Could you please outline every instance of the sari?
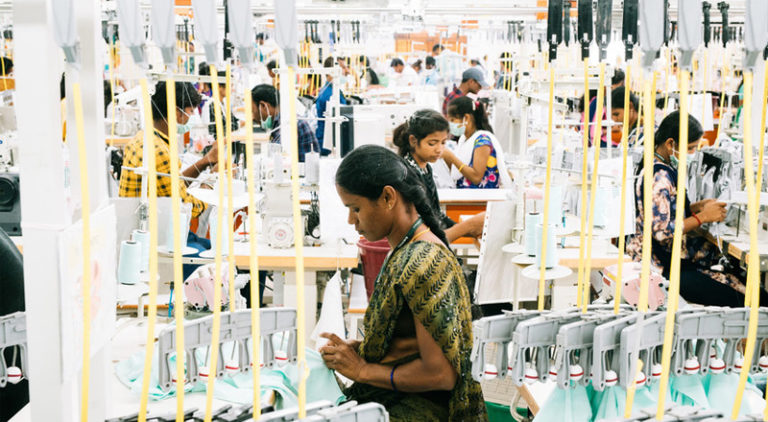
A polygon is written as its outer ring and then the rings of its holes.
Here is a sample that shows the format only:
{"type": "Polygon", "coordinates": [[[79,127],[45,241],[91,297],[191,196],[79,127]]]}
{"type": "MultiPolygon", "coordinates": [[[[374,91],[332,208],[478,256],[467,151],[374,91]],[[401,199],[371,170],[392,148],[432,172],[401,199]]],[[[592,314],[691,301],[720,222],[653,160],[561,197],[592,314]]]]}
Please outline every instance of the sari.
{"type": "Polygon", "coordinates": [[[469,293],[458,260],[445,245],[422,241],[415,241],[395,249],[381,270],[364,319],[365,337],[359,348],[359,353],[367,362],[391,366],[418,359],[418,354],[390,362],[382,362],[390,349],[398,319],[405,306],[419,320],[441,348],[444,355],[459,375],[453,390],[421,393],[408,393],[379,388],[356,382],[345,391],[347,397],[360,403],[376,402],[385,406],[392,421],[406,420],[411,421],[488,421],[481,385],[472,379],[470,357],[473,341],[469,293]]]}

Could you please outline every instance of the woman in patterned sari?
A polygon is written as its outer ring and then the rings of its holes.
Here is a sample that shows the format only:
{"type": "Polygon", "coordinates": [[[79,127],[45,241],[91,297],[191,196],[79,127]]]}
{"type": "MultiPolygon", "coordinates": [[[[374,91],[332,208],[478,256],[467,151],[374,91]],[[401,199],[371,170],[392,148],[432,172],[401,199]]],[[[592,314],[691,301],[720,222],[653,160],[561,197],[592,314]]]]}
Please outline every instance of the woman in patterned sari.
{"type": "Polygon", "coordinates": [[[392,421],[486,421],[487,417],[481,387],[471,376],[472,327],[469,294],[457,259],[449,248],[439,221],[429,204],[423,184],[417,171],[393,152],[379,146],[363,146],[353,151],[343,160],[336,174],[337,190],[342,201],[349,210],[349,221],[369,242],[387,238],[393,249],[381,268],[364,320],[365,338],[362,342],[344,341],[333,335],[322,334],[330,342],[320,350],[327,366],[355,382],[345,392],[349,399],[359,402],[378,402],[385,406],[392,421]]]}
{"type": "MultiPolygon", "coordinates": [[[[702,224],[720,222],[726,217],[725,203],[710,198],[692,204],[685,197],[685,214],[681,252],[680,295],[689,302],[703,305],[739,307],[744,305],[745,286],[742,277],[732,272],[715,270],[718,259],[722,255],[714,244],[708,242],[700,228],[702,224]]],[[[653,217],[652,222],[652,266],[665,277],[669,278],[673,237],[675,226],[677,187],[677,163],[680,116],[676,110],[663,119],[654,137],[655,155],[653,166],[652,209],[653,217]]],[[[627,253],[637,261],[642,258],[643,208],[643,166],[641,162],[636,183],[636,232],[627,245],[627,253]]],[[[696,151],[704,133],[701,125],[694,117],[689,116],[689,134],[688,153],[696,151]]],[[[762,288],[760,303],[767,303],[768,297],[762,288]]]]}

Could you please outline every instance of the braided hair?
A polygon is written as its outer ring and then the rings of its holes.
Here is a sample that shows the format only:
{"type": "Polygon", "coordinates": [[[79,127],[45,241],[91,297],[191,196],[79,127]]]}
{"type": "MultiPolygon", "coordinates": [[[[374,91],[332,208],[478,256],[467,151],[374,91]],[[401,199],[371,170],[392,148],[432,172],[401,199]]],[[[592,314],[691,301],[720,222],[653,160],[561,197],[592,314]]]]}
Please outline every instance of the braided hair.
{"type": "Polygon", "coordinates": [[[364,197],[370,200],[375,200],[380,197],[385,186],[391,186],[402,195],[405,201],[413,205],[423,221],[436,236],[447,246],[449,245],[440,221],[430,205],[425,187],[416,169],[406,163],[404,159],[384,147],[372,145],[365,145],[355,149],[344,158],[336,173],[336,184],[352,194],[364,197]]]}

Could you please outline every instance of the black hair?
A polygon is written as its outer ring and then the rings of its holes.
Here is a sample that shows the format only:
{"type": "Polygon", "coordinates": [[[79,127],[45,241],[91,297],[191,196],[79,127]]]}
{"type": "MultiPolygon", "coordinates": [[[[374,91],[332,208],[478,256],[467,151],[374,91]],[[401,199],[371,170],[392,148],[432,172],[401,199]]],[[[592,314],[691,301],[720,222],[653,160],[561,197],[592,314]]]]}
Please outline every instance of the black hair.
{"type": "Polygon", "coordinates": [[[266,64],[266,68],[271,71],[277,68],[277,63],[275,59],[271,60],[266,64]]]}
{"type": "Polygon", "coordinates": [[[412,63],[411,67],[418,67],[420,70],[422,67],[422,60],[420,59],[419,58],[416,62],[412,63]]]}
{"type": "Polygon", "coordinates": [[[625,73],[620,69],[616,69],[611,79],[611,84],[614,85],[625,82],[625,73]]]}
{"type": "Polygon", "coordinates": [[[370,62],[367,56],[364,55],[360,55],[358,59],[360,63],[363,67],[370,67],[370,62]]]}
{"type": "Polygon", "coordinates": [[[261,102],[265,102],[269,104],[274,107],[278,107],[279,101],[277,90],[272,85],[266,84],[262,84],[254,87],[251,92],[251,96],[254,103],[257,105],[261,102]]]}
{"type": "Polygon", "coordinates": [[[13,62],[10,58],[6,57],[0,57],[0,59],[2,62],[2,69],[4,70],[4,74],[0,75],[2,76],[6,76],[12,71],[14,66],[13,62]]]}
{"type": "MultiPolygon", "coordinates": [[[[666,142],[669,139],[673,139],[676,146],[679,145],[680,117],[680,110],[675,110],[664,118],[656,131],[654,138],[654,149],[666,142]]],[[[689,114],[688,117],[688,142],[691,143],[700,139],[705,134],[702,126],[696,118],[689,114]]],[[[643,168],[643,160],[640,160],[637,170],[638,175],[643,168]]]]}
{"type": "Polygon", "coordinates": [[[488,120],[488,117],[486,113],[486,108],[482,102],[474,100],[466,96],[461,96],[451,101],[448,106],[447,111],[448,116],[460,118],[467,114],[469,114],[473,116],[477,130],[484,130],[492,133],[493,130],[488,120]]]}
{"type": "MultiPolygon", "coordinates": [[[[626,89],[624,86],[614,89],[611,93],[611,108],[626,108],[624,101],[626,89]]],[[[635,111],[639,110],[639,99],[634,93],[630,92],[629,97],[629,101],[632,105],[634,107],[635,111]]]]}
{"type": "Polygon", "coordinates": [[[432,51],[433,53],[444,49],[444,46],[440,44],[436,44],[432,47],[432,51]]]}
{"type": "Polygon", "coordinates": [[[393,58],[390,63],[390,67],[403,66],[404,66],[404,62],[399,58],[393,58]]]}
{"type": "Polygon", "coordinates": [[[262,32],[256,34],[255,38],[257,41],[260,40],[264,40],[265,38],[265,34],[262,32]]]}
{"type": "Polygon", "coordinates": [[[431,56],[427,56],[425,59],[425,66],[436,66],[436,62],[435,58],[431,56]]]}
{"type": "MultiPolygon", "coordinates": [[[[198,71],[199,76],[210,76],[210,65],[204,62],[199,65],[198,71]]],[[[204,78],[201,80],[201,84],[212,88],[212,86],[210,82],[210,78],[204,78]]],[[[226,77],[226,70],[218,70],[217,73],[217,79],[226,77]]],[[[226,85],[222,82],[219,82],[218,85],[226,85]]]]}
{"type": "MultiPolygon", "coordinates": [[[[197,107],[201,101],[201,96],[190,82],[175,82],[176,106],[183,110],[189,107],[197,107]]],[[[167,120],[167,108],[166,85],[166,81],[161,81],[156,84],[154,93],[151,98],[153,120],[167,120]]]]}
{"type": "Polygon", "coordinates": [[[400,193],[405,201],[413,205],[423,221],[436,236],[447,246],[448,242],[440,222],[427,197],[427,191],[417,170],[412,166],[406,163],[404,159],[393,152],[383,147],[374,145],[364,145],[353,150],[342,161],[336,173],[336,184],[351,194],[361,196],[373,201],[379,199],[385,186],[390,186],[400,193]]]}
{"type": "Polygon", "coordinates": [[[398,151],[401,156],[404,156],[411,151],[411,147],[409,139],[412,134],[419,142],[431,134],[440,131],[449,132],[449,124],[443,115],[434,110],[428,109],[423,109],[417,111],[404,123],[395,128],[393,135],[393,143],[398,147],[398,151]]]}
{"type": "Polygon", "coordinates": [[[330,68],[334,67],[335,61],[333,57],[334,56],[329,56],[324,60],[323,65],[324,68],[330,68]]]}

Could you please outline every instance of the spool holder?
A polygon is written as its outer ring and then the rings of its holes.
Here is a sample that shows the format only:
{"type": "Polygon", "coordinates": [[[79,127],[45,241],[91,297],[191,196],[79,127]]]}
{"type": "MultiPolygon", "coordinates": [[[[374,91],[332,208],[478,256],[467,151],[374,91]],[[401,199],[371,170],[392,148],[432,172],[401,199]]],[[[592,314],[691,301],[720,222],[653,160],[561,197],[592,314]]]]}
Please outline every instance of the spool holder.
{"type": "MultiPolygon", "coordinates": [[[[226,372],[224,359],[223,344],[233,342],[238,350],[238,364],[241,372],[249,372],[252,363],[259,366],[260,362],[251,362],[250,340],[251,336],[251,309],[244,309],[233,312],[223,312],[221,316],[217,373],[209,376],[223,377],[226,372]]],[[[288,362],[295,363],[297,358],[296,329],[297,318],[295,309],[285,308],[268,308],[260,310],[261,349],[265,367],[270,368],[275,365],[275,355],[270,335],[281,332],[288,332],[287,345],[288,362]]],[[[186,367],[189,381],[193,383],[198,382],[200,365],[195,355],[195,349],[209,347],[212,340],[213,314],[206,317],[184,323],[184,345],[187,361],[186,367]]],[[[169,391],[173,385],[170,358],[175,352],[176,326],[169,326],[160,333],[157,340],[159,361],[158,381],[163,391],[169,391]]]]}
{"type": "Polygon", "coordinates": [[[504,314],[481,318],[473,323],[473,346],[470,358],[472,362],[472,376],[477,382],[483,379],[485,362],[494,362],[499,372],[499,376],[506,376],[508,363],[508,345],[512,340],[513,334],[518,324],[522,321],[543,315],[540,311],[520,310],[513,312],[505,311],[504,314]],[[499,344],[495,356],[486,356],[485,349],[488,344],[499,344]]]}
{"type": "Polygon", "coordinates": [[[25,312],[17,312],[12,314],[0,317],[0,388],[4,387],[8,384],[7,371],[7,365],[3,353],[6,348],[19,346],[20,352],[21,369],[28,369],[27,348],[26,316],[25,312]]]}

